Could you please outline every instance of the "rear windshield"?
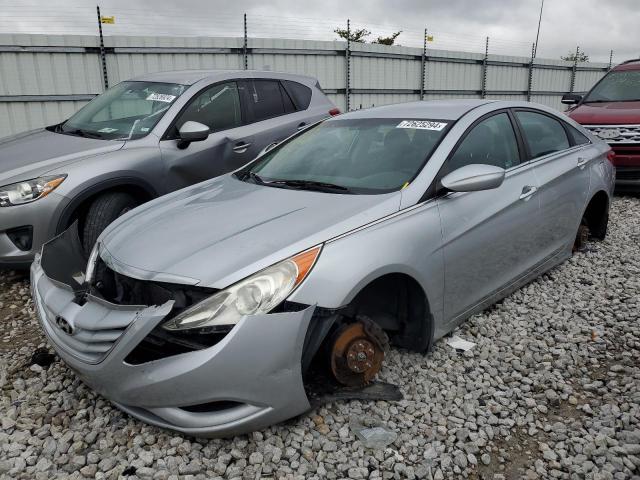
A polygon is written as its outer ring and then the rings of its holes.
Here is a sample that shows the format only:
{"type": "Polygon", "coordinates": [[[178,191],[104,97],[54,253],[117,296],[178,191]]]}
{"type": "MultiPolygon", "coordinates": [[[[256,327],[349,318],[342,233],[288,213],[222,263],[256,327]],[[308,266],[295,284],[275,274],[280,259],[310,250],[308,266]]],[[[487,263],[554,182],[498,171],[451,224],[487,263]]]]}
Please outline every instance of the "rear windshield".
{"type": "Polygon", "coordinates": [[[56,132],[65,134],[104,139],[134,139],[146,136],[162,117],[179,96],[186,90],[187,86],[181,84],[134,81],[125,81],[109,89],[95,98],[65,122],[56,128],[56,132]]]}
{"type": "Polygon", "coordinates": [[[640,101],[640,70],[630,71],[611,71],[590,91],[584,100],[585,103],[594,102],[611,102],[640,101]]]}
{"type": "Polygon", "coordinates": [[[396,119],[350,119],[326,121],[295,137],[285,144],[266,154],[246,169],[257,175],[264,183],[275,182],[279,186],[286,188],[286,183],[296,182],[296,188],[304,188],[303,182],[325,183],[341,187],[351,193],[383,193],[401,189],[419,173],[448,128],[450,122],[437,120],[396,119]]]}

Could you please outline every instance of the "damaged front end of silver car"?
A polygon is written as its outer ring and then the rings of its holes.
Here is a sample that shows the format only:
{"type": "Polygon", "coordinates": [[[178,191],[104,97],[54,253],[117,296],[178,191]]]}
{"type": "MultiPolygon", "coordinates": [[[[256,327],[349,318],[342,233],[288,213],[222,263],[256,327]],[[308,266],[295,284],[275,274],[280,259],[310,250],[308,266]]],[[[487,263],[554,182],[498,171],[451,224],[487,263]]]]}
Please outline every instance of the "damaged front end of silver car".
{"type": "Polygon", "coordinates": [[[212,325],[181,330],[172,327],[184,312],[211,301],[220,291],[193,285],[137,279],[116,271],[104,251],[91,254],[88,264],[74,225],[44,246],[31,268],[33,297],[42,327],[59,356],[90,387],[110,400],[122,410],[145,422],[197,436],[226,436],[249,432],[291,418],[327,401],[352,398],[396,400],[401,397],[397,388],[372,381],[381,366],[386,340],[384,333],[365,319],[347,319],[342,312],[284,301],[267,312],[243,316],[236,324],[212,325]]]}

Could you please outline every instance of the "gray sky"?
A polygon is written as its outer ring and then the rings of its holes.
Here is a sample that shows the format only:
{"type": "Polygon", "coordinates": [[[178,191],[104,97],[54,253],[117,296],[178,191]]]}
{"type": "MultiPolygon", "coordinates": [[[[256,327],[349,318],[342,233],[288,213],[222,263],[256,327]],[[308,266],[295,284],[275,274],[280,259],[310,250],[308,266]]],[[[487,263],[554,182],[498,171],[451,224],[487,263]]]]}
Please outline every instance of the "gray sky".
{"type": "MultiPolygon", "coordinates": [[[[490,53],[510,55],[529,55],[537,28],[540,0],[397,0],[393,2],[377,0],[326,0],[311,2],[291,0],[252,0],[231,2],[227,0],[99,0],[102,14],[116,16],[116,25],[104,25],[105,34],[176,35],[204,35],[237,36],[242,34],[242,14],[247,12],[249,36],[329,40],[338,39],[332,31],[350,18],[355,28],[365,27],[372,32],[369,41],[402,29],[398,43],[409,46],[421,46],[424,27],[435,37],[428,47],[468,51],[484,51],[484,36],[490,36],[490,53]]],[[[608,61],[610,49],[614,49],[614,63],[633,57],[640,57],[640,0],[545,0],[538,52],[538,57],[553,58],[574,51],[577,45],[595,61],[608,61]]],[[[33,32],[95,34],[95,3],[79,0],[54,1],[32,0],[0,0],[0,32],[33,32]]]]}

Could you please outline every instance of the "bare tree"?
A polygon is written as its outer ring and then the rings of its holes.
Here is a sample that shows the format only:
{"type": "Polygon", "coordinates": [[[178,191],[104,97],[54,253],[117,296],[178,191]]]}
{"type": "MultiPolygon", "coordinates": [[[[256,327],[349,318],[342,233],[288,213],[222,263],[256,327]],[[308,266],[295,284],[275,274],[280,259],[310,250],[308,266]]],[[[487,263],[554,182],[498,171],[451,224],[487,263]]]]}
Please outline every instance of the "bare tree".
{"type": "MultiPolygon", "coordinates": [[[[578,52],[577,57],[577,61],[578,63],[582,63],[589,62],[589,56],[583,52],[578,52]]],[[[572,62],[576,61],[576,52],[572,52],[564,56],[561,56],[561,59],[567,61],[572,62]]]]}

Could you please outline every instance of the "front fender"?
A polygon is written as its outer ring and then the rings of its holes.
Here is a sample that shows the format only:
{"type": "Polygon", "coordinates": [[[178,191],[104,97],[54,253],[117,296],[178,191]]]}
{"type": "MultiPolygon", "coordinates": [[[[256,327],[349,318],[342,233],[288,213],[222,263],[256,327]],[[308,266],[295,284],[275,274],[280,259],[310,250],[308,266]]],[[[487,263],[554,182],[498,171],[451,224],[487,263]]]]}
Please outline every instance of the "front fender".
{"type": "Polygon", "coordinates": [[[308,277],[289,299],[293,301],[331,309],[347,306],[361,290],[374,280],[388,273],[403,273],[415,279],[425,292],[431,308],[436,330],[442,320],[442,302],[444,282],[444,262],[439,214],[436,202],[428,201],[416,207],[402,211],[383,220],[331,240],[326,243],[316,263],[308,277]]]}

